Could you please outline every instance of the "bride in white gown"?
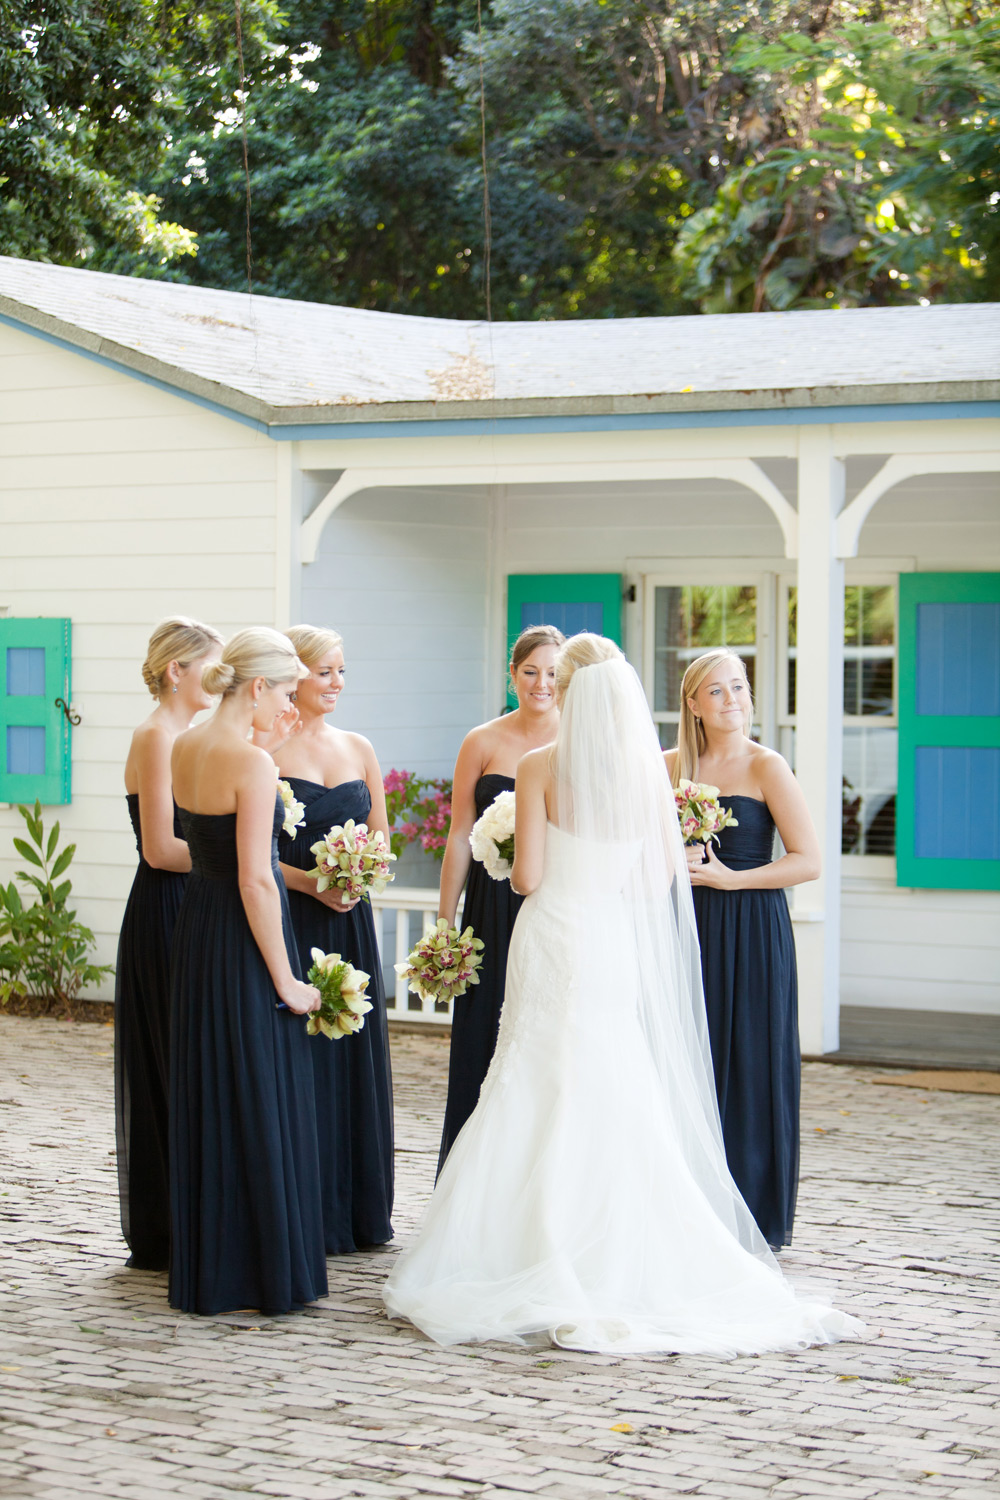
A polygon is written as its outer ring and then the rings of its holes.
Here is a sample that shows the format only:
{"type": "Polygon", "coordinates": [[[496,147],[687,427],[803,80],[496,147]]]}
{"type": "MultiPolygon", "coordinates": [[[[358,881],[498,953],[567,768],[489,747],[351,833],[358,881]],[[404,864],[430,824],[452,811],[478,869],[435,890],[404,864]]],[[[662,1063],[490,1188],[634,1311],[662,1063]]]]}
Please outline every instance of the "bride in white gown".
{"type": "Polygon", "coordinates": [[[514,927],[498,1046],[477,1106],[446,1161],[415,1241],[401,1254],[383,1292],[389,1314],[406,1318],[439,1343],[545,1336],[561,1346],[609,1352],[654,1351],[733,1355],[792,1349],[859,1334],[864,1325],[828,1306],[797,1297],[784,1278],[727,1171],[712,1078],[692,900],[673,796],[641,685],[616,645],[586,633],[568,641],[556,662],[562,718],[555,745],[526,755],[517,769],[514,887],[529,895],[514,927]]]}

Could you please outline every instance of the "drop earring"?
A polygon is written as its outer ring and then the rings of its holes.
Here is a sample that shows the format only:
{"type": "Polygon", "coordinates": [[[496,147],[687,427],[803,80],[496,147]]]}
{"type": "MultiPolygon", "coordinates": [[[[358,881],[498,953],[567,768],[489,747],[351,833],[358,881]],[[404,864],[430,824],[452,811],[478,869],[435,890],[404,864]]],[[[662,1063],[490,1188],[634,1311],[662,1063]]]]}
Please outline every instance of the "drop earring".
{"type": "Polygon", "coordinates": [[[177,691],[177,686],[178,685],[174,684],[172,690],[175,695],[177,691]]]}

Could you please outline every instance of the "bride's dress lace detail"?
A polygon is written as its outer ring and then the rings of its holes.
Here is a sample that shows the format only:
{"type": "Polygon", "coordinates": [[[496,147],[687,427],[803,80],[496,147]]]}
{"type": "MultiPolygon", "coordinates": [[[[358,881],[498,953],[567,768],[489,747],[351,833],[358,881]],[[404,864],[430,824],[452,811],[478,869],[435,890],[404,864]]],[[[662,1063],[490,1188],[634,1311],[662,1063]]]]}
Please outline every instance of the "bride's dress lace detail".
{"type": "Polygon", "coordinates": [[[548,825],[542,881],[520,910],[512,936],[499,1041],[478,1104],[447,1158],[416,1240],[400,1257],[384,1291],[385,1304],[441,1343],[541,1336],[567,1346],[615,1352],[668,1351],[727,1355],[791,1349],[853,1335],[862,1325],[827,1306],[796,1298],[759,1235],[727,1172],[710,1078],[699,974],[689,887],[674,876],[683,861],[671,795],[654,777],[665,775],[640,687],[625,679],[622,690],[632,697],[592,709],[596,723],[608,723],[616,754],[639,737],[639,759],[624,768],[633,783],[648,775],[644,804],[629,805],[629,783],[604,775],[612,750],[586,774],[616,812],[590,817],[575,779],[575,816],[600,834],[590,839],[548,825]],[[641,839],[624,838],[620,829],[650,829],[641,839]],[[674,838],[677,848],[664,855],[663,841],[674,838]]]}

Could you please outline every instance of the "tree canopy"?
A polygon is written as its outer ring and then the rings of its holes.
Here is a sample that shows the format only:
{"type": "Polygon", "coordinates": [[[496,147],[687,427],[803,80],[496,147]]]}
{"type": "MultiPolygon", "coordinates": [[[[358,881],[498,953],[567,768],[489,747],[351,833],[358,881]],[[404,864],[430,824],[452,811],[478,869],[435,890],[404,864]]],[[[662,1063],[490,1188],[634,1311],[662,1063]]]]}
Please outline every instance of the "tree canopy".
{"type": "Polygon", "coordinates": [[[956,0],[482,0],[458,0],[213,0],[194,11],[172,0],[0,0],[0,253],[236,289],[247,286],[247,186],[253,287],[277,295],[452,318],[484,314],[483,122],[491,225],[490,278],[494,316],[513,319],[869,305],[1000,298],[1000,4],[956,0]]]}

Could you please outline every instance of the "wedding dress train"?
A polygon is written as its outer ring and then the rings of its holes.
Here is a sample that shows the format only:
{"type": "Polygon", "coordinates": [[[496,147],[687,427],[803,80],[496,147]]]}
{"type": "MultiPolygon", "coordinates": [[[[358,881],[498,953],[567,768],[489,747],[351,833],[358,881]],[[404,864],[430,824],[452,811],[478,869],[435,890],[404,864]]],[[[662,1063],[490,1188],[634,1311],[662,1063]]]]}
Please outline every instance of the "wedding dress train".
{"type": "MultiPolygon", "coordinates": [[[[863,1325],[826,1305],[797,1297],[781,1273],[728,1175],[711,1085],[688,882],[682,877],[659,889],[663,836],[679,872],[684,858],[668,822],[657,777],[666,780],[654,735],[639,772],[650,781],[636,805],[615,813],[616,777],[603,784],[612,794],[608,818],[589,814],[580,787],[583,757],[572,758],[574,834],[548,824],[542,884],[524,903],[513,931],[498,1045],[476,1109],[450,1152],[414,1243],[400,1257],[383,1291],[389,1314],[405,1317],[439,1343],[545,1336],[558,1345],[605,1352],[662,1351],[732,1355],[798,1348],[857,1334],[863,1325]],[[618,839],[582,837],[580,829],[618,835],[618,839]],[[642,838],[619,836],[645,826],[642,838]]],[[[635,703],[631,683],[617,683],[633,713],[650,724],[645,702],[635,703]]],[[[626,803],[631,794],[619,779],[616,791],[626,803]]],[[[597,671],[578,670],[570,686],[597,671]]],[[[600,755],[586,775],[601,773],[600,755]]]]}

